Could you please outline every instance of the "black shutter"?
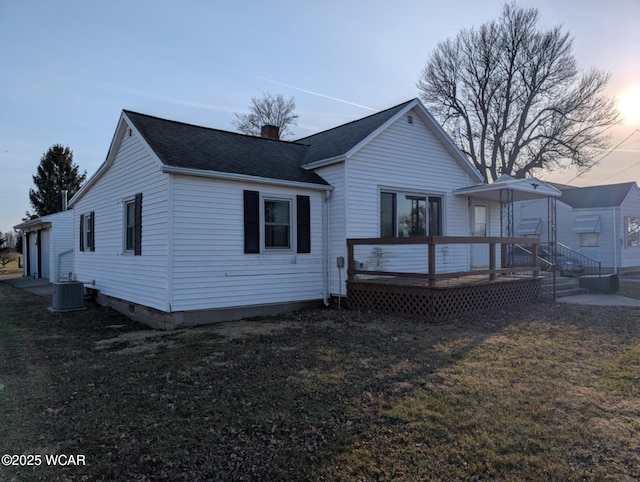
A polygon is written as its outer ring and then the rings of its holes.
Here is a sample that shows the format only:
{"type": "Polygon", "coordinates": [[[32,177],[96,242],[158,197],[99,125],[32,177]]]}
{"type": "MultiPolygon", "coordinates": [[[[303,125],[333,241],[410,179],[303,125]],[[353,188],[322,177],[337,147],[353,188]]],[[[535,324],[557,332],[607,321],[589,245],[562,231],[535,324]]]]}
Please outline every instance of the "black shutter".
{"type": "Polygon", "coordinates": [[[79,245],[80,251],[84,251],[84,215],[80,215],[80,219],[79,238],[79,245]]]}
{"type": "Polygon", "coordinates": [[[298,195],[296,201],[297,199],[297,253],[311,253],[311,240],[310,205],[310,197],[306,196],[298,195]]]}
{"type": "Polygon", "coordinates": [[[88,240],[89,248],[90,246],[90,251],[95,251],[95,213],[93,210],[90,214],[89,222],[90,226],[90,235],[88,240]]]}
{"type": "Polygon", "coordinates": [[[142,224],[142,193],[135,194],[135,226],[134,228],[135,232],[134,236],[135,240],[134,253],[136,255],[141,255],[141,246],[142,224]]]}
{"type": "Polygon", "coordinates": [[[259,253],[260,249],[260,226],[259,203],[259,192],[246,190],[243,192],[244,196],[244,252],[248,254],[259,253]]]}

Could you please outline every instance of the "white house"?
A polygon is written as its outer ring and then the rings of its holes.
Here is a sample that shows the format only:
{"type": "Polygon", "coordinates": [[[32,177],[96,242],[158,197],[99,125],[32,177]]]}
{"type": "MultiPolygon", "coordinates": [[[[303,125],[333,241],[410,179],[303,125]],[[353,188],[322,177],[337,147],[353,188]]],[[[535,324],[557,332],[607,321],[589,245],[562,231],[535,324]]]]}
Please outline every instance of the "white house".
{"type": "MultiPolygon", "coordinates": [[[[97,294],[98,300],[156,327],[167,328],[285,311],[345,294],[345,270],[340,261],[346,257],[346,238],[360,237],[445,235],[450,236],[500,236],[500,200],[485,192],[464,192],[460,190],[482,182],[480,175],[417,98],[359,120],[292,142],[251,136],[175,122],[128,111],[122,113],[105,162],[69,202],[74,211],[75,248],[74,255],[75,278],[97,294]]],[[[410,246],[356,252],[357,261],[363,266],[412,271],[428,269],[424,248],[410,246]]],[[[459,245],[438,250],[438,267],[452,272],[486,264],[487,255],[459,245]]]]}
{"type": "MultiPolygon", "coordinates": [[[[577,187],[562,185],[554,185],[562,192],[556,207],[557,241],[567,246],[583,255],[600,262],[605,272],[620,272],[640,270],[640,191],[635,181],[617,184],[585,187],[577,187]]],[[[543,241],[548,237],[547,204],[543,201],[527,201],[518,204],[516,209],[517,235],[538,234],[543,241]]]]}
{"type": "Polygon", "coordinates": [[[15,230],[23,235],[23,276],[29,276],[46,279],[53,281],[68,280],[73,274],[73,249],[74,245],[73,230],[73,214],[72,210],[68,210],[34,219],[14,226],[15,230]]]}

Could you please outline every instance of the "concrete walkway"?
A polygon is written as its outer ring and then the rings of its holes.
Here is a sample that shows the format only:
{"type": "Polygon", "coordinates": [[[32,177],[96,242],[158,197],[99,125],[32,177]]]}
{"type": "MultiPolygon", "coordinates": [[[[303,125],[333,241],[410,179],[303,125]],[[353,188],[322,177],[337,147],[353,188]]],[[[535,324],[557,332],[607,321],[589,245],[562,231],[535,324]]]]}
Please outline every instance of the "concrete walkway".
{"type": "Polygon", "coordinates": [[[35,279],[31,277],[19,277],[4,280],[14,286],[39,296],[52,296],[52,286],[48,279],[35,279]]]}
{"type": "Polygon", "coordinates": [[[640,307],[640,300],[612,294],[581,294],[578,295],[556,298],[556,302],[562,303],[586,305],[609,306],[640,307]]]}

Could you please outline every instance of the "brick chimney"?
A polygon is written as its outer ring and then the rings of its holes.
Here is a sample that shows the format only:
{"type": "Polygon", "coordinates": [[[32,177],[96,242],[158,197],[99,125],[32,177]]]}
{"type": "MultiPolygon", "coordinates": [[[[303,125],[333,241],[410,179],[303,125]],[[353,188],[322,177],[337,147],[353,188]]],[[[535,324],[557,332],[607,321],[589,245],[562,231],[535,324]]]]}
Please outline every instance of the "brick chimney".
{"type": "Polygon", "coordinates": [[[279,138],[279,127],[272,125],[264,125],[261,129],[261,137],[265,138],[278,140],[279,138]]]}

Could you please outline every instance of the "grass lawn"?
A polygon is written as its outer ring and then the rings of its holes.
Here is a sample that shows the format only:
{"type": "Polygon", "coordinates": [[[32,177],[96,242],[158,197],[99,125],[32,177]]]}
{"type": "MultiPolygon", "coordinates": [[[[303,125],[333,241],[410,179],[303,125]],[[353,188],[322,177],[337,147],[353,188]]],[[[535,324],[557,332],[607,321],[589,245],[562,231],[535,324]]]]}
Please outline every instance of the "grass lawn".
{"type": "Polygon", "coordinates": [[[28,294],[0,281],[0,454],[42,455],[41,465],[0,467],[0,480],[263,480],[267,481],[392,480],[638,480],[640,474],[640,311],[636,309],[566,305],[543,302],[461,319],[451,323],[430,325],[380,315],[321,310],[268,319],[228,323],[168,333],[151,331],[109,310],[100,308],[66,314],[52,314],[45,309],[51,300],[28,294]],[[46,465],[44,454],[82,455],[86,465],[46,465]]]}
{"type": "Polygon", "coordinates": [[[22,276],[23,268],[19,267],[19,263],[16,254],[16,259],[10,262],[4,267],[0,266],[0,280],[13,278],[17,277],[22,276]]]}

